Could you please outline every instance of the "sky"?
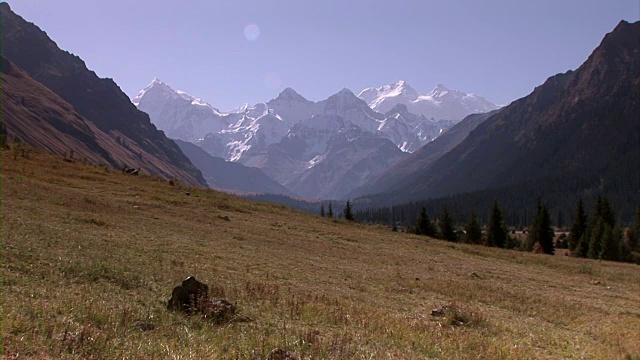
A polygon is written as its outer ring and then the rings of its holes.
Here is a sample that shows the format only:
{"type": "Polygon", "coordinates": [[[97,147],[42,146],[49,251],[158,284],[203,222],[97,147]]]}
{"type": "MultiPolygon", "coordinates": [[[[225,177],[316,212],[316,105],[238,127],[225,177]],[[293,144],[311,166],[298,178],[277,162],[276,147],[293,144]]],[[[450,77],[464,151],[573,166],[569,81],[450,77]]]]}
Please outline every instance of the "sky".
{"type": "Polygon", "coordinates": [[[44,30],[60,47],[81,57],[90,69],[102,77],[113,78],[126,94],[133,97],[156,77],[172,87],[201,98],[222,110],[229,110],[246,103],[253,104],[270,100],[286,87],[291,87],[309,100],[319,101],[346,87],[357,94],[364,88],[403,80],[420,92],[427,93],[440,82],[450,88],[476,93],[497,104],[503,105],[528,94],[550,76],[578,67],[621,20],[636,21],[640,18],[640,0],[538,0],[534,1],[418,0],[218,0],[214,1],[194,0],[171,1],[161,0],[14,0],[9,2],[12,10],[44,30]]]}

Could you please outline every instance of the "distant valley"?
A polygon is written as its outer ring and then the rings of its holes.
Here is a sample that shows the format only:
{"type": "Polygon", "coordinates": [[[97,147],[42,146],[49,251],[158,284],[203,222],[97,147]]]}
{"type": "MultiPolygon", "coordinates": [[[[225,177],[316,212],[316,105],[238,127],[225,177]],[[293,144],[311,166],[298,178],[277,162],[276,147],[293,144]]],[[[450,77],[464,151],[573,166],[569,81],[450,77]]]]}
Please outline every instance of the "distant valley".
{"type": "Polygon", "coordinates": [[[270,100],[224,112],[193,94],[176,90],[156,77],[131,100],[109,79],[99,79],[80,58],[61,49],[42,30],[18,16],[4,3],[2,7],[3,81],[3,135],[58,154],[73,153],[79,158],[117,168],[130,168],[158,176],[238,194],[280,194],[297,200],[355,200],[356,209],[394,205],[421,200],[483,194],[509,193],[508,199],[527,199],[544,193],[551,202],[568,203],[580,197],[593,200],[599,194],[607,194],[628,219],[630,210],[620,204],[633,192],[630,202],[636,201],[640,158],[637,140],[640,96],[637,51],[638,23],[621,22],[603,41],[579,69],[552,76],[529,95],[501,108],[479,95],[452,89],[440,84],[428,92],[417,91],[405,81],[363,89],[357,94],[345,88],[321,101],[310,101],[289,87],[270,100]]]}

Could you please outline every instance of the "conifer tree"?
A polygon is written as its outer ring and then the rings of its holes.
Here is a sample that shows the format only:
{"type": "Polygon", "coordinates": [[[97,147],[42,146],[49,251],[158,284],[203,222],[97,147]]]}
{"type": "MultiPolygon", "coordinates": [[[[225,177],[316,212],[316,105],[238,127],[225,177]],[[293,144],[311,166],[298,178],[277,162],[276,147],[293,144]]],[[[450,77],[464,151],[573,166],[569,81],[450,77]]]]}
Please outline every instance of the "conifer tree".
{"type": "Polygon", "coordinates": [[[480,244],[482,241],[482,232],[480,224],[475,210],[472,210],[472,212],[468,222],[465,227],[466,237],[466,242],[473,244],[480,244]]]}
{"type": "Polygon", "coordinates": [[[329,218],[333,218],[333,210],[332,203],[330,200],[328,207],[327,217],[329,218]]]}
{"type": "Polygon", "coordinates": [[[538,237],[536,242],[539,243],[544,254],[553,255],[555,252],[553,240],[554,240],[554,232],[551,226],[550,216],[547,210],[545,205],[538,198],[538,213],[534,222],[537,223],[537,228],[536,232],[538,237]]]}
{"type": "Polygon", "coordinates": [[[489,222],[489,226],[487,236],[487,246],[492,246],[504,248],[507,243],[507,235],[508,237],[506,226],[504,222],[502,212],[499,207],[496,199],[493,205],[489,222]]]}
{"type": "Polygon", "coordinates": [[[588,241],[588,249],[586,253],[586,256],[593,259],[599,259],[603,254],[603,250],[606,252],[611,249],[604,249],[602,245],[607,244],[607,246],[619,246],[619,243],[614,245],[616,239],[608,239],[613,236],[613,230],[615,226],[615,220],[616,216],[607,198],[600,195],[597,200],[592,220],[587,229],[585,241],[588,241]]]}
{"type": "Polygon", "coordinates": [[[617,226],[614,228],[607,226],[606,231],[604,235],[601,240],[601,250],[599,255],[599,259],[605,260],[616,261],[620,261],[620,253],[622,242],[622,233],[621,229],[617,226]]]}
{"type": "Polygon", "coordinates": [[[347,200],[345,208],[343,214],[344,212],[344,218],[348,221],[354,221],[354,217],[352,211],[350,200],[347,200]]]}
{"type": "Polygon", "coordinates": [[[421,235],[432,237],[435,237],[436,233],[436,229],[433,223],[430,219],[426,211],[426,207],[423,206],[420,214],[417,220],[416,225],[416,234],[421,235]]]}
{"type": "Polygon", "coordinates": [[[607,232],[609,226],[605,222],[603,218],[599,217],[595,217],[594,222],[590,225],[586,234],[586,239],[588,242],[588,249],[586,255],[589,258],[594,259],[598,259],[600,255],[601,249],[602,239],[607,232]]]}
{"type": "Polygon", "coordinates": [[[445,206],[441,215],[439,224],[440,230],[440,237],[445,240],[454,242],[458,240],[457,239],[453,223],[453,219],[450,214],[448,210],[447,206],[445,206]]]}
{"type": "Polygon", "coordinates": [[[578,245],[576,247],[574,251],[572,251],[572,255],[579,257],[587,257],[587,253],[589,248],[589,237],[590,237],[588,227],[578,241],[578,245]]]}
{"type": "Polygon", "coordinates": [[[325,217],[325,210],[324,205],[325,204],[321,203],[320,215],[321,217],[325,217]]]}
{"type": "Polygon", "coordinates": [[[616,221],[616,216],[612,208],[608,199],[603,196],[599,196],[597,200],[596,207],[595,216],[603,219],[605,223],[614,228],[616,221]]]}
{"type": "Polygon", "coordinates": [[[574,252],[578,246],[580,241],[586,230],[587,226],[587,217],[584,209],[584,205],[582,199],[580,199],[577,204],[575,218],[570,230],[569,243],[569,251],[574,252]]]}

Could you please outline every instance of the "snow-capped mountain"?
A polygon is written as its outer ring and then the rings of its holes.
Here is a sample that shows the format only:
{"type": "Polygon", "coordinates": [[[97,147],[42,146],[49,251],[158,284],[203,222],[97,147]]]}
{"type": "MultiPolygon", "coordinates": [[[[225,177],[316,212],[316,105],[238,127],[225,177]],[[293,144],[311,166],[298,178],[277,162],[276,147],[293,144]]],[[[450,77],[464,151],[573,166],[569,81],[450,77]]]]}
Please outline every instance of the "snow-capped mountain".
{"type": "Polygon", "coordinates": [[[279,115],[275,114],[263,102],[252,107],[245,108],[244,112],[238,113],[229,113],[228,117],[236,119],[236,122],[219,131],[218,134],[222,144],[226,144],[222,154],[211,154],[215,156],[220,156],[231,161],[239,161],[250,148],[261,149],[278,141],[287,134],[289,127],[279,115]]]}
{"type": "Polygon", "coordinates": [[[398,104],[404,104],[411,113],[422,115],[429,119],[440,120],[451,120],[458,121],[473,113],[482,113],[497,109],[496,105],[478,95],[450,89],[441,84],[427,94],[421,94],[410,86],[403,80],[376,88],[367,88],[361,91],[358,96],[365,101],[373,110],[384,113],[389,111],[398,104]]]}
{"type": "Polygon", "coordinates": [[[138,93],[132,101],[138,108],[148,114],[158,129],[163,130],[169,138],[191,141],[203,136],[208,133],[217,132],[229,126],[228,116],[204,101],[179,90],[175,90],[155,77],[151,83],[138,93]]]}
{"type": "Polygon", "coordinates": [[[453,126],[455,122],[451,120],[440,120],[428,119],[423,115],[417,115],[409,112],[406,105],[399,103],[385,114],[385,118],[377,130],[385,134],[385,137],[395,143],[402,151],[411,153],[438,137],[446,130],[453,126]]]}
{"type": "Polygon", "coordinates": [[[222,112],[204,101],[179,90],[175,90],[155,77],[149,85],[139,92],[132,101],[139,109],[148,113],[153,123],[170,138],[193,142],[201,141],[206,138],[209,146],[208,150],[211,155],[224,158],[233,161],[239,160],[245,152],[252,147],[265,147],[280,140],[289,131],[289,125],[278,115],[264,103],[253,106],[246,104],[230,112],[222,112]]]}
{"type": "MultiPolygon", "coordinates": [[[[375,110],[364,100],[346,88],[322,101],[314,102],[306,99],[291,88],[284,89],[275,99],[252,106],[245,104],[229,112],[222,112],[204,101],[183,92],[174,90],[157,78],[133,99],[134,104],[149,114],[153,123],[170,137],[195,143],[211,155],[260,169],[270,177],[297,193],[306,197],[343,196],[372,176],[384,170],[406,154],[414,151],[438,136],[454,123],[449,120],[438,120],[410,112],[409,105],[398,103],[384,113],[375,110]],[[331,174],[320,174],[320,169],[331,174]]],[[[398,86],[387,86],[363,96],[379,107],[389,105],[395,90],[395,99],[408,94],[418,99],[422,96],[403,83],[398,86]],[[380,94],[386,94],[383,100],[380,94]]]]}
{"type": "Polygon", "coordinates": [[[360,128],[354,127],[341,130],[331,137],[326,147],[326,151],[306,162],[306,169],[298,176],[286,183],[286,187],[303,196],[325,199],[340,199],[348,195],[351,191],[379,175],[386,170],[408,155],[396,147],[390,140],[382,138],[360,128]]]}
{"type": "Polygon", "coordinates": [[[279,94],[277,98],[273,99],[266,103],[269,108],[275,113],[282,117],[283,120],[290,126],[291,126],[303,119],[311,117],[314,113],[315,103],[306,99],[291,88],[286,88],[279,94]]]}

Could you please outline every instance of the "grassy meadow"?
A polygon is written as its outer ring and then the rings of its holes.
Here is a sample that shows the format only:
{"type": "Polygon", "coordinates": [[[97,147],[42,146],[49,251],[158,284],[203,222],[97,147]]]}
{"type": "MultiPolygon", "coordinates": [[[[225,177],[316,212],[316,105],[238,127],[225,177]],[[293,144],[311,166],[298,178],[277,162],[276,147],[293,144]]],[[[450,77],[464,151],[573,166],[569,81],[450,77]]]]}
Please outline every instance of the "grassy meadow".
{"type": "Polygon", "coordinates": [[[307,214],[281,206],[247,201],[211,190],[191,188],[149,176],[132,176],[34,151],[26,156],[4,149],[1,167],[2,359],[266,359],[272,349],[281,348],[303,359],[640,359],[640,269],[638,265],[533,254],[447,242],[307,214]],[[188,317],[165,309],[171,290],[190,274],[209,285],[213,298],[224,298],[236,304],[240,315],[236,321],[216,325],[199,316],[188,317]],[[443,316],[432,316],[432,309],[445,306],[456,311],[445,311],[443,316]]]}

